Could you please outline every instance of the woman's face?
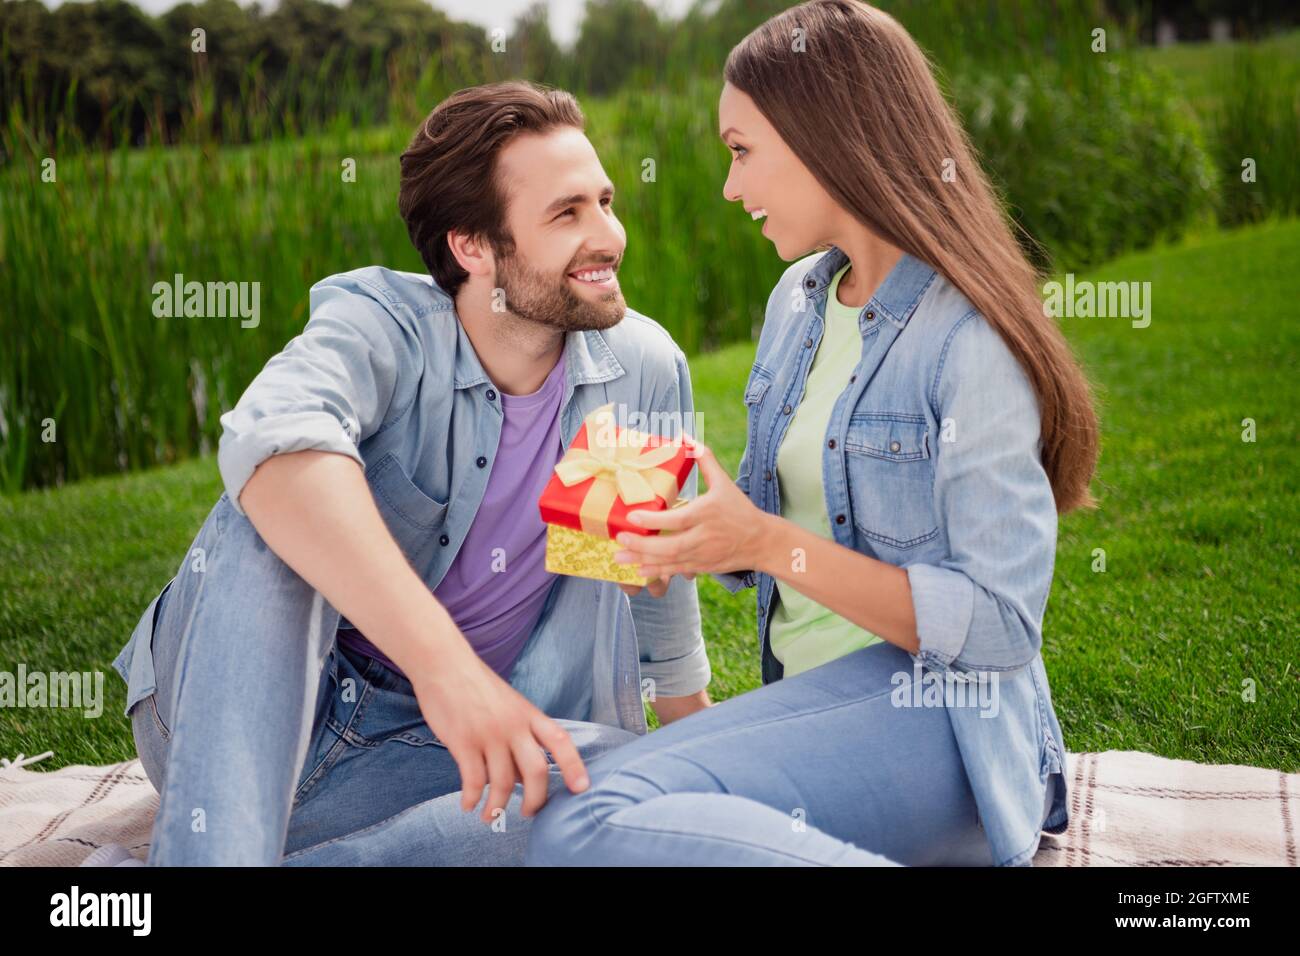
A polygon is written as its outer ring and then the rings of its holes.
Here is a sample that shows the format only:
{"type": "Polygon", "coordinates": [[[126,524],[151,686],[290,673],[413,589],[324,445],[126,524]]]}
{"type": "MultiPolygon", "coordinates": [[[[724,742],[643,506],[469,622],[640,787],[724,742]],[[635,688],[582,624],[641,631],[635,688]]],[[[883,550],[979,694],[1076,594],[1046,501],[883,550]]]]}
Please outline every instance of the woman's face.
{"type": "Polygon", "coordinates": [[[783,260],[792,261],[813,250],[831,244],[830,236],[839,234],[843,211],[792,151],[747,94],[726,82],[719,101],[719,126],[722,139],[732,153],[732,163],[722,192],[728,201],[739,201],[750,214],[766,211],[760,230],[774,245],[783,260]]]}

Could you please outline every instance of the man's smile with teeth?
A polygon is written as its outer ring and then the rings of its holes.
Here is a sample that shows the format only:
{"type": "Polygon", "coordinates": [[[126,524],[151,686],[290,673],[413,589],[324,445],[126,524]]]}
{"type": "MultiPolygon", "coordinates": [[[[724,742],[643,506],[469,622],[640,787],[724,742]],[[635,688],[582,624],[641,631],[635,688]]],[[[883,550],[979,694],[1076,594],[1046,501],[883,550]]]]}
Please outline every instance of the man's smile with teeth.
{"type": "Polygon", "coordinates": [[[759,208],[751,211],[752,220],[757,220],[766,216],[768,211],[764,208],[759,208]]]}
{"type": "Polygon", "coordinates": [[[611,265],[594,270],[585,270],[569,273],[569,276],[580,281],[596,284],[606,283],[612,281],[615,270],[611,265]]]}

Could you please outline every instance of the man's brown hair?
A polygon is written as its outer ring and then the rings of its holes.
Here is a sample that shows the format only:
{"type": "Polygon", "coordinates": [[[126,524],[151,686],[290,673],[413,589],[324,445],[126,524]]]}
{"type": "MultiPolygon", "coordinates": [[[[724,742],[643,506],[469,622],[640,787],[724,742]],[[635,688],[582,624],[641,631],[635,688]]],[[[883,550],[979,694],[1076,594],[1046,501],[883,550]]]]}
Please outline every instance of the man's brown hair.
{"type": "Polygon", "coordinates": [[[457,262],[445,240],[450,229],[488,240],[497,255],[509,255],[515,245],[505,226],[506,196],[496,177],[497,158],[501,149],[520,133],[544,133],[563,125],[585,130],[585,118],[575,98],[567,92],[518,80],[471,87],[458,91],[439,103],[421,124],[400,159],[399,209],[411,240],[437,284],[446,294],[454,296],[469,275],[457,262]]]}

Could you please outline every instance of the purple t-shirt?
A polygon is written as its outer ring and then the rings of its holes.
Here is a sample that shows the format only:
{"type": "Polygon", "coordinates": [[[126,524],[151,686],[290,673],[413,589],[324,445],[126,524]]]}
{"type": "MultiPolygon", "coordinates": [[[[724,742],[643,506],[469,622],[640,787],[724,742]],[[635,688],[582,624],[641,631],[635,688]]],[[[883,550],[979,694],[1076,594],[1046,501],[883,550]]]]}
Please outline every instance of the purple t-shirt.
{"type": "MultiPolygon", "coordinates": [[[[544,569],[546,529],[536,504],[563,452],[559,413],[563,396],[564,364],[562,357],[538,391],[521,397],[500,392],[504,418],[499,443],[481,505],[452,564],[433,593],[485,663],[506,680],[540,616],[555,575],[544,569]]],[[[367,656],[373,657],[402,676],[401,670],[357,630],[341,629],[338,633],[339,643],[367,656]]]]}

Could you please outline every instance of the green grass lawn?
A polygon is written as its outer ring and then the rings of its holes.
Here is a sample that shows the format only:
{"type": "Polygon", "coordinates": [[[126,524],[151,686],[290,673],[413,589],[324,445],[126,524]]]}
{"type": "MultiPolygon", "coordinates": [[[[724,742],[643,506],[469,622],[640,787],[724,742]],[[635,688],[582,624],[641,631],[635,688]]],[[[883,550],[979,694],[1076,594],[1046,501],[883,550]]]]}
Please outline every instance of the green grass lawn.
{"type": "MultiPolygon", "coordinates": [[[[1300,667],[1297,661],[1296,499],[1297,305],[1300,301],[1300,223],[1289,221],[1116,261],[1089,278],[1151,282],[1152,323],[1137,330],[1125,319],[1063,319],[1098,388],[1105,439],[1097,482],[1099,509],[1063,519],[1043,653],[1069,750],[1134,749],[1196,760],[1300,769],[1300,667]],[[1256,441],[1241,440],[1246,417],[1256,422],[1256,441]],[[1105,573],[1092,570],[1098,548],[1105,550],[1105,573]],[[1242,700],[1245,681],[1254,682],[1254,701],[1242,700]]],[[[128,721],[122,717],[126,689],[109,665],[149,600],[170,577],[220,489],[215,462],[211,457],[159,470],[0,499],[0,669],[104,671],[106,701],[102,718],[88,721],[77,710],[0,710],[0,756],[54,750],[41,767],[118,761],[135,755],[128,721]]],[[[732,596],[707,577],[700,584],[716,701],[759,686],[752,590],[732,596]]],[[[741,394],[754,346],[738,345],[691,361],[703,436],[734,474],[745,433],[741,394]]]]}

